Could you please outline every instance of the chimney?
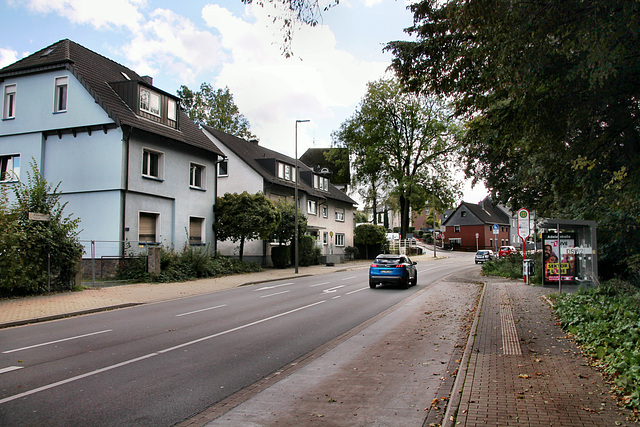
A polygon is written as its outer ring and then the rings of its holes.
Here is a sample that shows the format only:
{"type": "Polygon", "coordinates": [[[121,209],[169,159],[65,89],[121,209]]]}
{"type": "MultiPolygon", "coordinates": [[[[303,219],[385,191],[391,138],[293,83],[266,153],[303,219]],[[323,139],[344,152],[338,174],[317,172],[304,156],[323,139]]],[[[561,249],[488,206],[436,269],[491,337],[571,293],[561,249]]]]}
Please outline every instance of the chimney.
{"type": "Polygon", "coordinates": [[[145,82],[150,85],[153,85],[153,78],[150,76],[142,76],[141,79],[145,82]]]}

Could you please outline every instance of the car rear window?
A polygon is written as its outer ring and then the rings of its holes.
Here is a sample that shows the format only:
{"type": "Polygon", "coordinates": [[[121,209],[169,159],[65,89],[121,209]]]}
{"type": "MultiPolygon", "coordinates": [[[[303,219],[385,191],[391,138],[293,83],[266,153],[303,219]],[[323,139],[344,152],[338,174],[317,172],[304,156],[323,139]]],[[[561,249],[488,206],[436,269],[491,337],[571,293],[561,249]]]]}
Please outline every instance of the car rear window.
{"type": "Polygon", "coordinates": [[[478,251],[478,255],[486,255],[490,252],[487,251],[478,251]]]}
{"type": "Polygon", "coordinates": [[[402,263],[402,262],[401,258],[377,258],[375,261],[376,264],[392,264],[394,265],[402,263]]]}

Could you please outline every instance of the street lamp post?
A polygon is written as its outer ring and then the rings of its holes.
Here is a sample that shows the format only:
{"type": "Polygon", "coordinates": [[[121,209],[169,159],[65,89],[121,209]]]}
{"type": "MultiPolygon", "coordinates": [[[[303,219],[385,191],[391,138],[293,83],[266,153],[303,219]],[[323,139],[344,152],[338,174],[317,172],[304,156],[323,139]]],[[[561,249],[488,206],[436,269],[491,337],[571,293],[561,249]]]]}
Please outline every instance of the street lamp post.
{"type": "Polygon", "coordinates": [[[297,274],[299,270],[299,245],[298,240],[299,236],[298,227],[298,181],[299,177],[298,168],[298,146],[297,141],[298,131],[298,123],[308,122],[311,120],[296,120],[295,127],[295,173],[294,177],[295,183],[294,202],[295,206],[295,226],[294,249],[294,257],[295,273],[297,274]]]}

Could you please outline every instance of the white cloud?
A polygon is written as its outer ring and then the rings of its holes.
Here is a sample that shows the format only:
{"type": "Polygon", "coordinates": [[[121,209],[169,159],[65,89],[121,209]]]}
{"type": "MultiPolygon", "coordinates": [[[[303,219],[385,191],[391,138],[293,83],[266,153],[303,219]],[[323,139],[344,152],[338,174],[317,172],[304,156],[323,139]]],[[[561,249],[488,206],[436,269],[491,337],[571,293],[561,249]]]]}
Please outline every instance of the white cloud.
{"type": "Polygon", "coordinates": [[[251,121],[252,131],[261,138],[261,143],[289,155],[293,154],[294,125],[296,119],[311,119],[311,123],[299,127],[299,137],[300,153],[311,144],[311,136],[317,130],[324,140],[324,145],[328,145],[330,133],[335,125],[335,109],[346,108],[357,104],[365,92],[367,82],[379,78],[387,67],[387,63],[363,61],[344,51],[337,49],[335,36],[327,26],[321,25],[314,27],[301,26],[294,29],[292,48],[295,57],[285,58],[281,53],[282,33],[272,19],[273,10],[251,5],[245,9],[245,15],[241,17],[218,5],[208,5],[201,11],[206,24],[219,32],[223,49],[229,53],[230,59],[223,67],[213,84],[217,87],[229,86],[240,111],[251,121]]]}
{"type": "Polygon", "coordinates": [[[0,48],[0,68],[2,68],[11,64],[15,62],[19,59],[18,57],[18,53],[15,51],[10,49],[6,49],[0,48]]]}
{"type": "Polygon", "coordinates": [[[198,75],[204,71],[213,72],[221,63],[226,58],[220,47],[219,38],[207,31],[200,30],[188,19],[169,10],[163,9],[157,9],[150,14],[149,19],[136,29],[130,42],[121,48],[121,53],[131,61],[132,67],[140,74],[154,75],[160,73],[177,76],[182,83],[188,85],[193,84],[198,75]]]}
{"type": "Polygon", "coordinates": [[[14,5],[25,4],[33,12],[41,13],[45,14],[50,13],[56,13],[74,23],[83,24],[90,24],[96,28],[101,29],[124,26],[129,28],[134,29],[142,19],[139,9],[145,6],[147,0],[120,0],[98,1],[76,0],[9,0],[10,4],[14,5]]]}

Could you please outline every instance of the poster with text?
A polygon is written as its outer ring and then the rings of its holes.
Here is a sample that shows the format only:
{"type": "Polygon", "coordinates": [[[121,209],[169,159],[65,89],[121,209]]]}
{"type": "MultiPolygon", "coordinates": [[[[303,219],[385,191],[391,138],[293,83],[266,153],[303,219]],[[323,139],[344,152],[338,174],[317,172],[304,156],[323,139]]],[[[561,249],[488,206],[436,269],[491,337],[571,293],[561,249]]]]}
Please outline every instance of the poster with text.
{"type": "Polygon", "coordinates": [[[543,236],[543,279],[545,284],[558,283],[560,275],[562,278],[562,282],[574,282],[576,277],[576,263],[575,254],[566,254],[566,249],[575,247],[576,237],[575,233],[560,233],[558,242],[558,233],[545,233],[543,236]],[[559,251],[558,243],[563,250],[559,251]]]}

